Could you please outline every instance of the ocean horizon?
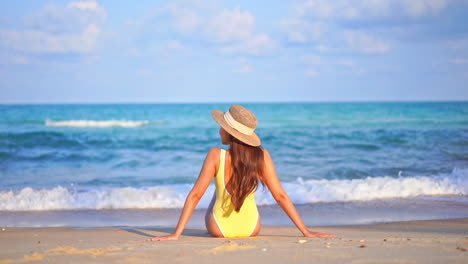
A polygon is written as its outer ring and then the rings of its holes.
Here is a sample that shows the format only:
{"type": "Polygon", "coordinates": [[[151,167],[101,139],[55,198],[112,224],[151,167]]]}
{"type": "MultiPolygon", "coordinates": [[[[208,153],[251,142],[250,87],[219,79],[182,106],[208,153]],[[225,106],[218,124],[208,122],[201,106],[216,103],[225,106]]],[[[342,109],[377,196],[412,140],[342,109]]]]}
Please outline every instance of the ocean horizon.
{"type": "MultiPolygon", "coordinates": [[[[218,126],[211,118],[210,111],[214,109],[228,110],[230,103],[180,103],[73,104],[0,104],[0,226],[97,226],[109,224],[122,225],[158,223],[162,225],[172,223],[197,177],[207,151],[212,147],[228,148],[219,143],[218,126]],[[113,215],[112,221],[104,217],[102,221],[72,220],[82,213],[86,215],[113,215]],[[165,221],[154,220],[154,214],[165,221]]],[[[374,102],[240,103],[255,112],[259,122],[257,132],[262,140],[262,146],[271,152],[281,182],[293,201],[307,217],[304,222],[312,224],[345,224],[408,220],[441,219],[468,217],[468,101],[389,102],[374,102]],[[353,216],[347,219],[333,220],[336,216],[347,212],[353,216]],[[313,212],[320,212],[328,217],[313,219],[313,212]]],[[[276,219],[283,217],[271,195],[260,187],[256,195],[257,204],[267,216],[264,221],[271,224],[287,225],[288,221],[276,219]]],[[[198,207],[201,211],[208,206],[214,190],[211,184],[198,207]]],[[[199,216],[194,225],[202,225],[199,216]]]]}
{"type": "Polygon", "coordinates": [[[8,106],[15,105],[19,106],[26,105],[157,105],[180,104],[196,105],[213,104],[225,104],[229,105],[234,104],[241,104],[239,105],[248,104],[310,104],[343,103],[463,103],[468,102],[468,100],[429,100],[409,99],[407,100],[319,100],[315,101],[307,100],[303,101],[299,100],[295,101],[294,100],[288,101],[220,101],[199,101],[195,102],[191,101],[123,101],[110,102],[92,101],[79,101],[75,102],[71,101],[67,102],[66,101],[60,102],[0,102],[0,105],[4,105],[8,106]]]}

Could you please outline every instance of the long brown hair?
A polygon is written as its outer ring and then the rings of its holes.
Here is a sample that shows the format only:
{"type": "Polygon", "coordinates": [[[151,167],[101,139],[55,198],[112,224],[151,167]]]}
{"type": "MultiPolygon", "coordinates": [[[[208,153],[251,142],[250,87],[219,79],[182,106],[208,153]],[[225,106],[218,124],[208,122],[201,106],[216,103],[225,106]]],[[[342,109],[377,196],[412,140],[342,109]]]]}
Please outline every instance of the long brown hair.
{"type": "Polygon", "coordinates": [[[231,195],[231,200],[234,206],[235,211],[238,212],[247,196],[257,189],[259,181],[260,181],[264,187],[263,175],[264,157],[262,148],[260,146],[256,147],[248,145],[231,136],[230,146],[231,164],[232,171],[230,179],[226,186],[227,189],[230,190],[231,195]]]}

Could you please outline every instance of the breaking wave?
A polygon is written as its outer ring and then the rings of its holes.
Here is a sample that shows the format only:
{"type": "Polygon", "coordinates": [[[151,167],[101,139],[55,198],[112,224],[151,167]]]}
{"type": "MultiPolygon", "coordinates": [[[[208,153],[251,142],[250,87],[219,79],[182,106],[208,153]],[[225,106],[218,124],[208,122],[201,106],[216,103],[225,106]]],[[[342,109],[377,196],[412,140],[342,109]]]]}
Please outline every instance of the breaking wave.
{"type": "Polygon", "coordinates": [[[146,120],[142,121],[115,120],[105,120],[101,121],[91,120],[68,120],[60,121],[46,120],[45,123],[46,126],[61,127],[139,127],[145,125],[150,122],[146,120]]]}
{"type": "MultiPolygon", "coordinates": [[[[131,187],[119,188],[103,188],[75,189],[59,186],[47,189],[36,189],[29,187],[14,191],[12,190],[0,191],[0,211],[74,210],[83,209],[134,209],[157,208],[182,208],[186,197],[193,184],[175,184],[140,188],[131,187]]],[[[299,178],[292,182],[282,184],[294,203],[303,204],[322,202],[353,201],[367,201],[377,199],[402,198],[418,196],[468,195],[468,169],[454,169],[450,174],[434,176],[404,177],[369,177],[365,179],[339,180],[309,180],[305,181],[299,178]]],[[[260,187],[256,194],[257,205],[268,205],[276,203],[269,193],[260,187]]],[[[207,208],[215,188],[211,185],[200,202],[199,207],[207,208]]]]}

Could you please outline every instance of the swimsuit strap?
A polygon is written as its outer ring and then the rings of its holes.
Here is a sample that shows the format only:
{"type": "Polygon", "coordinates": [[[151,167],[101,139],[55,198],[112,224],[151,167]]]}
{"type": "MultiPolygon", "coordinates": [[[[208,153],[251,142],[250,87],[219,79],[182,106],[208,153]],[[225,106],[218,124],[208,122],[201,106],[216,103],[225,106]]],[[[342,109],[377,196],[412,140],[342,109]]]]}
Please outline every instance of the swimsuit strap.
{"type": "Polygon", "coordinates": [[[223,169],[221,173],[222,176],[221,179],[222,186],[224,187],[224,191],[230,196],[232,196],[229,192],[226,187],[225,176],[225,171],[226,157],[226,153],[227,151],[223,149],[222,152],[224,153],[223,156],[223,161],[219,161],[223,163],[223,169]]]}
{"type": "Polygon", "coordinates": [[[220,154],[219,167],[217,176],[221,175],[223,176],[219,178],[224,178],[225,161],[226,151],[227,150],[221,149],[220,154]]]}

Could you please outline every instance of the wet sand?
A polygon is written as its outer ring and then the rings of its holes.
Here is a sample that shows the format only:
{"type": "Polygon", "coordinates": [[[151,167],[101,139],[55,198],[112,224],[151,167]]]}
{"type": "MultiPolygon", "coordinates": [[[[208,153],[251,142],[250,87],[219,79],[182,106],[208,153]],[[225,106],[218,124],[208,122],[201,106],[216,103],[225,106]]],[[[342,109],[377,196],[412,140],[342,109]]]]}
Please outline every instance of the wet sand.
{"type": "Polygon", "coordinates": [[[243,261],[255,261],[255,263],[433,263],[468,263],[468,218],[447,220],[411,221],[369,225],[311,227],[312,231],[336,234],[337,238],[303,238],[295,227],[263,227],[259,236],[254,238],[230,239],[211,238],[203,228],[187,229],[178,241],[148,242],[147,238],[172,232],[173,228],[153,228],[111,227],[86,229],[74,228],[1,228],[0,233],[0,263],[154,263],[239,263],[243,261]]]}

